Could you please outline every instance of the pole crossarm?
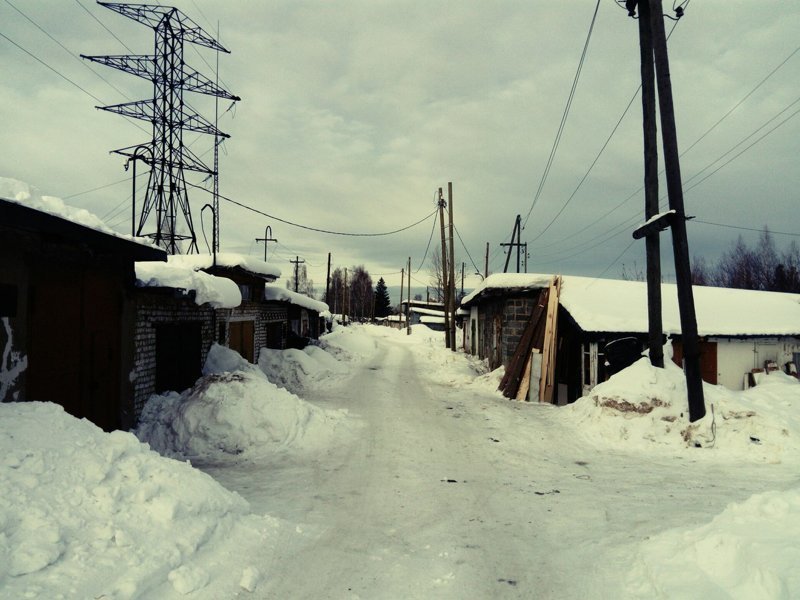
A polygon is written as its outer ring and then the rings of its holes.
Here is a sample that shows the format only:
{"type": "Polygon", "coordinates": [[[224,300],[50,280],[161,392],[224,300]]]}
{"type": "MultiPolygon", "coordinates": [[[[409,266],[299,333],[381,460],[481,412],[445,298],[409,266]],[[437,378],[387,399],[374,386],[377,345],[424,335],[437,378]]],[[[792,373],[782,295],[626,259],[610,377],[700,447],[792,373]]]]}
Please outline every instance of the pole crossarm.
{"type": "Polygon", "coordinates": [[[178,24],[176,31],[180,33],[184,40],[202,46],[225,53],[231,53],[220,44],[191,19],[176,8],[167,6],[157,6],[145,4],[137,4],[98,2],[98,4],[129,18],[157,30],[166,17],[178,24]]]}
{"type": "MultiPolygon", "coordinates": [[[[156,56],[150,55],[86,55],[80,54],[81,58],[129,73],[151,81],[156,81],[158,77],[156,56]]],[[[239,102],[241,98],[220,87],[214,82],[201,73],[184,64],[183,79],[176,84],[186,91],[190,91],[239,102]]]]}
{"type": "Polygon", "coordinates": [[[151,99],[117,104],[118,105],[97,106],[96,108],[117,114],[150,122],[164,124],[170,127],[227,138],[231,136],[221,131],[206,119],[197,113],[184,106],[183,113],[177,120],[159,109],[156,102],[151,99]]]}

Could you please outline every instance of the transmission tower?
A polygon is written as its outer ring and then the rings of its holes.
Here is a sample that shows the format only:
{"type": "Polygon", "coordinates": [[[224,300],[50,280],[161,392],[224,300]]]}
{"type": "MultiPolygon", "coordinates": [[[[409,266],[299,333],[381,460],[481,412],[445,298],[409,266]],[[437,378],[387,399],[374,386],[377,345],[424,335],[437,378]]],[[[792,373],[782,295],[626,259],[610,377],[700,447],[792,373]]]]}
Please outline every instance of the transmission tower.
{"type": "Polygon", "coordinates": [[[142,160],[151,167],[147,190],[136,231],[137,235],[153,238],[155,243],[171,254],[178,254],[182,249],[178,244],[188,241],[184,249],[189,253],[198,251],[187,192],[184,169],[217,177],[217,160],[211,169],[183,143],[183,132],[189,131],[214,135],[215,148],[221,138],[230,137],[184,103],[184,90],[236,101],[241,100],[186,64],[184,60],[184,43],[189,42],[221,52],[230,53],[199,26],[175,7],[97,2],[102,6],[150,27],[155,31],[154,55],[80,56],[86,59],[133,74],[153,82],[153,99],[96,107],[128,117],[149,121],[152,125],[152,141],[112,151],[135,160],[142,160]],[[150,216],[155,209],[155,231],[143,231],[150,216]]]}

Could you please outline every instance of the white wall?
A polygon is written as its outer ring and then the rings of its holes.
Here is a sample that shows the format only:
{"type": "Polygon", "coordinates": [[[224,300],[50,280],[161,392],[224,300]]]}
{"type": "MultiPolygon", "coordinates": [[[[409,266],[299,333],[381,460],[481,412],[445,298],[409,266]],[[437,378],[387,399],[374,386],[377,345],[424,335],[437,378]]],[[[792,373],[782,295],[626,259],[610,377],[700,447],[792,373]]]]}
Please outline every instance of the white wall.
{"type": "Polygon", "coordinates": [[[708,341],[717,342],[717,357],[718,383],[732,390],[742,390],[745,374],[756,368],[763,368],[766,360],[774,360],[781,369],[786,362],[793,360],[793,353],[800,353],[800,341],[796,338],[763,338],[737,339],[713,338],[708,341]]]}

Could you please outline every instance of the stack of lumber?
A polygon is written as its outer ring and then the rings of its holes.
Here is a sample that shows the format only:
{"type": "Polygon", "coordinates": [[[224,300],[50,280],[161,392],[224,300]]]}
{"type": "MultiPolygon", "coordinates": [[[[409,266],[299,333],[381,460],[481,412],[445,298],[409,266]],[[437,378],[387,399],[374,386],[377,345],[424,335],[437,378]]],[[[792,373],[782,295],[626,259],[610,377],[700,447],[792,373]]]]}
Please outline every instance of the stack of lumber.
{"type": "Polygon", "coordinates": [[[561,277],[555,276],[549,288],[541,291],[537,304],[533,310],[498,388],[505,397],[520,400],[528,400],[534,398],[541,402],[552,402],[555,382],[555,369],[558,305],[561,283],[561,277]]]}

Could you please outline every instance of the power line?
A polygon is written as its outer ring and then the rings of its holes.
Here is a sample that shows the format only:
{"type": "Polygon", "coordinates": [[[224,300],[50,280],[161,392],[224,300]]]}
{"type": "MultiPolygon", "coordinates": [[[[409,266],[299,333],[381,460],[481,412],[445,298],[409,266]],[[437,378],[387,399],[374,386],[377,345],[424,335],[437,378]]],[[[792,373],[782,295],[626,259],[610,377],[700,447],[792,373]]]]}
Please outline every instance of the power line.
{"type": "Polygon", "coordinates": [[[752,89],[731,108],[703,134],[685,150],[682,154],[687,152],[693,148],[741,105],[771,77],[793,57],[800,50],[800,46],[796,48],[779,64],[752,89]]]}
{"type": "Polygon", "coordinates": [[[114,85],[99,73],[78,57],[78,54],[71,51],[33,19],[16,6],[9,0],[5,0],[11,7],[38,29],[59,46],[68,54],[102,80],[118,93],[130,101],[132,99],[121,90],[114,85]]]}
{"type": "Polygon", "coordinates": [[[91,17],[98,23],[111,35],[131,54],[137,54],[129,47],[112,31],[90,11],[79,1],[81,0],[75,0],[78,5],[91,17]]]}
{"type": "MultiPolygon", "coordinates": [[[[300,224],[280,218],[239,202],[220,194],[218,197],[240,207],[283,223],[303,229],[311,231],[333,235],[338,235],[354,237],[378,237],[391,235],[405,231],[414,227],[434,216],[438,210],[438,208],[423,218],[411,224],[401,228],[386,232],[370,233],[341,232],[322,229],[300,224]]],[[[187,185],[204,191],[211,194],[210,191],[198,185],[186,182],[187,185]]]]}
{"type": "Polygon", "coordinates": [[[599,8],[600,0],[597,0],[596,6],[594,12],[587,36],[568,98],[554,142],[540,182],[536,193],[530,208],[526,216],[522,227],[524,228],[534,208],[540,197],[556,154],[560,141],[568,116],[588,49],[589,44],[595,23],[599,8]]]}
{"type": "MultiPolygon", "coordinates": [[[[13,40],[0,31],[0,36],[51,71],[99,103],[103,104],[104,102],[96,96],[53,67],[13,40]]],[[[129,120],[129,122],[141,130],[147,132],[146,130],[133,120],[129,120]]]]}
{"type": "Polygon", "coordinates": [[[469,252],[469,251],[464,243],[459,231],[454,224],[454,227],[456,234],[460,241],[472,264],[476,271],[476,272],[480,272],[480,270],[473,259],[469,252]]]}
{"type": "MultiPolygon", "coordinates": [[[[687,184],[691,182],[731,153],[800,101],[800,96],[777,113],[732,147],[695,174],[687,178],[683,183],[687,184]]],[[[795,116],[800,112],[797,110],[728,160],[709,173],[700,180],[684,188],[685,193],[692,190],[722,169],[795,116]]],[[[611,209],[595,220],[573,234],[574,236],[596,225],[606,217],[637,196],[644,187],[640,186],[639,188],[611,209]]],[[[594,240],[619,227],[618,225],[586,241],[594,240]]],[[[542,246],[538,249],[546,248],[562,242],[558,241],[542,246]]],[[[636,222],[638,216],[623,222],[632,224],[636,222]]],[[[660,200],[662,205],[667,198],[665,194],[660,200]]],[[[688,149],[680,154],[684,156],[688,149]]],[[[701,138],[707,134],[709,130],[701,136],[701,138]]],[[[572,247],[578,248],[580,245],[572,247]]],[[[787,61],[784,60],[781,65],[787,61]]]]}
{"type": "Polygon", "coordinates": [[[423,266],[430,248],[431,243],[438,219],[438,209],[436,214],[435,214],[431,231],[426,249],[422,259],[415,273],[419,272],[423,266]]]}
{"type": "MultiPolygon", "coordinates": [[[[695,218],[688,222],[695,223],[739,230],[758,232],[763,232],[763,228],[759,229],[747,227],[738,226],[702,220],[695,218]]],[[[800,237],[800,233],[796,233],[775,231],[769,227],[769,233],[772,234],[789,236],[794,237],[800,237]]]]}
{"type": "MultiPolygon", "coordinates": [[[[540,233],[529,242],[532,243],[539,239],[553,224],[557,220],[580,189],[586,180],[620,126],[641,90],[641,85],[640,83],[629,101],[605,142],[578,184],[559,211],[540,233]]],[[[620,204],[615,207],[611,212],[615,210],[620,206],[636,196],[644,187],[640,187],[620,204]]],[[[598,223],[594,221],[574,234],[580,233],[598,223]]],[[[675,22],[666,38],[669,39],[677,26],[677,22],[675,22]]],[[[687,0],[684,6],[688,6],[689,0],[687,0]]],[[[559,243],[557,241],[548,245],[553,245],[559,243]]]]}

